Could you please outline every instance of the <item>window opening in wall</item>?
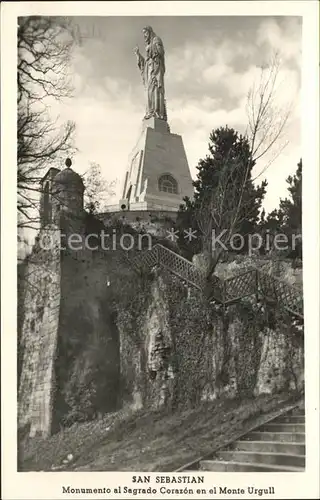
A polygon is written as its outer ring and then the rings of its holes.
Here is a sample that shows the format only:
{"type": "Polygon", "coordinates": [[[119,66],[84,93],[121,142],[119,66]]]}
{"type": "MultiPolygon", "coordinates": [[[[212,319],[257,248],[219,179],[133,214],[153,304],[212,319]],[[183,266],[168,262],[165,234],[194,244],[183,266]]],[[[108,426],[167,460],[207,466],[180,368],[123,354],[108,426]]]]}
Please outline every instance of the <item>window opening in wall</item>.
{"type": "Polygon", "coordinates": [[[164,175],[162,175],[159,180],[159,190],[163,192],[174,194],[178,194],[178,186],[177,182],[174,178],[174,177],[168,174],[164,175]]]}

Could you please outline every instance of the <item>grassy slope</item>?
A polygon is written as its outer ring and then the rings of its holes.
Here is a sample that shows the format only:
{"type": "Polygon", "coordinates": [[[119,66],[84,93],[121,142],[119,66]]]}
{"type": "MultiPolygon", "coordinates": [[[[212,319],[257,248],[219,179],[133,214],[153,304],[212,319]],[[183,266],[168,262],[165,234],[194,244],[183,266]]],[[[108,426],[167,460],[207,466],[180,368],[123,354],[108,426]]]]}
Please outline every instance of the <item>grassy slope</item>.
{"type": "Polygon", "coordinates": [[[285,402],[292,402],[288,394],[263,395],[256,399],[238,400],[224,400],[202,404],[196,409],[173,413],[166,411],[141,411],[120,417],[114,414],[90,423],[77,424],[47,439],[34,438],[23,442],[20,447],[20,471],[53,470],[52,466],[60,466],[68,454],[73,453],[73,459],[69,465],[63,465],[59,470],[90,471],[173,471],[185,464],[206,454],[255,425],[260,425],[263,416],[283,406],[285,402]]]}

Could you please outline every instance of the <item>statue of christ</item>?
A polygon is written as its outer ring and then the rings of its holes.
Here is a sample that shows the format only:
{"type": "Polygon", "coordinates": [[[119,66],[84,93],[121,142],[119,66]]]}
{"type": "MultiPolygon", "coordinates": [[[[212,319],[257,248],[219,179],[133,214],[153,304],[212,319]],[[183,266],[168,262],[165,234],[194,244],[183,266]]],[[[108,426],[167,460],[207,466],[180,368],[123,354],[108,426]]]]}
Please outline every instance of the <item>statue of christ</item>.
{"type": "Polygon", "coordinates": [[[145,119],[156,117],[163,120],[167,120],[166,106],[165,101],[164,77],[165,69],[165,53],[162,41],[154,32],[150,26],[146,26],[143,31],[146,47],[146,57],[144,58],[141,54],[138,47],[135,50],[138,66],[140,70],[144,86],[146,91],[147,101],[145,119]]]}

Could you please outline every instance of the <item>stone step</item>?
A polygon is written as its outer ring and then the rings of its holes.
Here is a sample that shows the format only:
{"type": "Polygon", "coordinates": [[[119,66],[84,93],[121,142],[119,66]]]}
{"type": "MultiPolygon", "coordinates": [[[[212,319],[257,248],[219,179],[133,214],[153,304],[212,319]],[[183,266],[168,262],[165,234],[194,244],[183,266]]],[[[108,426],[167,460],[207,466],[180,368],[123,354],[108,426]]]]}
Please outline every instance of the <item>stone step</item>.
{"type": "Polygon", "coordinates": [[[283,466],[279,466],[270,464],[260,463],[254,463],[234,462],[211,460],[204,460],[200,462],[200,470],[204,471],[229,472],[295,472],[304,472],[304,467],[283,466]]]}
{"type": "Polygon", "coordinates": [[[286,454],[300,455],[305,456],[305,444],[301,443],[289,442],[265,441],[261,440],[256,441],[244,440],[238,440],[231,444],[230,449],[233,450],[240,450],[244,451],[246,450],[254,452],[261,452],[265,453],[268,452],[286,454]]]}
{"type": "Polygon", "coordinates": [[[282,453],[263,452],[247,451],[238,451],[233,450],[229,451],[220,451],[216,454],[217,458],[227,461],[241,462],[258,463],[270,464],[282,466],[282,465],[286,466],[303,467],[305,466],[305,457],[300,455],[289,455],[282,453]]]}
{"type": "Polygon", "coordinates": [[[292,415],[290,416],[282,416],[275,418],[277,419],[272,420],[272,423],[290,423],[294,424],[298,423],[304,424],[305,422],[305,416],[299,415],[292,415]]]}
{"type": "Polygon", "coordinates": [[[293,424],[289,423],[279,423],[271,422],[265,424],[258,429],[256,429],[260,431],[273,432],[287,432],[300,433],[305,432],[305,424],[297,423],[293,424]]]}
{"type": "Polygon", "coordinates": [[[289,442],[298,442],[305,443],[305,433],[280,432],[252,431],[243,437],[242,440],[250,440],[257,441],[255,440],[266,441],[289,442]]]}
{"type": "Polygon", "coordinates": [[[286,413],[286,415],[290,415],[305,416],[305,409],[303,408],[294,408],[294,409],[289,411],[289,412],[286,413]]]}
{"type": "Polygon", "coordinates": [[[264,424],[230,444],[219,450],[214,454],[212,459],[205,459],[201,460],[195,464],[190,464],[194,471],[201,470],[208,471],[263,472],[303,472],[305,468],[305,411],[302,401],[302,404],[264,424]]]}

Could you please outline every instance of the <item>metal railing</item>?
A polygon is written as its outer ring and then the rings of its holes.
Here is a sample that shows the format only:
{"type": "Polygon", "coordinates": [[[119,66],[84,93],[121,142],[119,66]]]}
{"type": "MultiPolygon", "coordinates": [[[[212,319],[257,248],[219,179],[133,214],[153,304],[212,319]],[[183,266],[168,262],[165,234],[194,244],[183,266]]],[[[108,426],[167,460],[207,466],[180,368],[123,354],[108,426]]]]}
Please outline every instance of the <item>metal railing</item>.
{"type": "Polygon", "coordinates": [[[257,299],[262,298],[268,302],[283,308],[292,314],[303,319],[303,297],[300,291],[279,279],[257,269],[249,270],[232,277],[224,280],[214,275],[210,279],[209,284],[204,272],[197,268],[194,264],[178,254],[160,244],[157,244],[150,250],[145,251],[129,260],[137,269],[145,270],[149,270],[156,266],[162,267],[198,289],[210,288],[210,297],[223,305],[229,305],[251,296],[255,295],[257,299]]]}

